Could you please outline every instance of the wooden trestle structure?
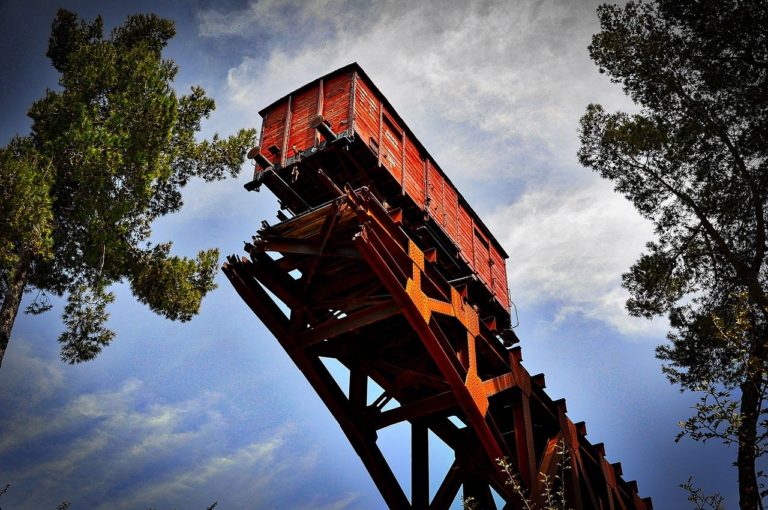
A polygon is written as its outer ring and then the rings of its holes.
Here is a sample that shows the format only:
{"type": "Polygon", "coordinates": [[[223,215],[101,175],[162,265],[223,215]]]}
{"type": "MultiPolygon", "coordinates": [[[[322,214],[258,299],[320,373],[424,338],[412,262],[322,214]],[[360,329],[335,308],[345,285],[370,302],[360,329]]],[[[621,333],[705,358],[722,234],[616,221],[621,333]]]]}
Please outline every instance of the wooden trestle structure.
{"type": "Polygon", "coordinates": [[[312,150],[281,161],[264,161],[249,189],[266,185],[281,200],[280,222],[272,226],[264,222],[251,243],[246,244],[247,257],[230,256],[223,270],[239,294],[276,338],[339,423],[390,509],[448,509],[461,489],[484,509],[496,509],[490,488],[502,497],[505,509],[521,509],[524,505],[496,461],[505,457],[537,509],[543,507],[543,475],[560,475],[569,507],[579,510],[651,510],[651,498],[639,498],[636,483],[623,481],[620,464],[607,463],[602,445],[588,442],[584,423],[574,424],[566,415],[565,400],[553,401],[544,390],[544,375],[531,376],[522,365],[520,347],[504,347],[517,340],[509,328],[509,313],[464,264],[458,263],[450,242],[405,195],[386,189],[388,172],[375,152],[351,132],[342,137],[315,122],[312,150]],[[377,430],[407,422],[411,430],[411,494],[407,496],[377,445],[377,430]],[[455,460],[431,499],[429,483],[428,434],[430,430],[455,452],[455,460]],[[335,358],[349,370],[349,388],[342,390],[320,358],[335,358]],[[374,381],[384,392],[369,404],[368,381],[374,381]]]}

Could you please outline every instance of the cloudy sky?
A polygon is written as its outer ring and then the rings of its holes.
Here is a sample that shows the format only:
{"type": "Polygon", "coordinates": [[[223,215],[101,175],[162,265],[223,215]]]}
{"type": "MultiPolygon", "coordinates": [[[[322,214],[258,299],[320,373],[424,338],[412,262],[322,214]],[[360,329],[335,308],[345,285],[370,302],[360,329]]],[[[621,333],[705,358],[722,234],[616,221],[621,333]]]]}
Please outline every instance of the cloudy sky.
{"type": "MultiPolygon", "coordinates": [[[[217,100],[218,109],[204,126],[205,136],[260,125],[258,110],[304,83],[354,60],[360,63],[508,251],[510,289],[519,314],[524,363],[531,373],[545,372],[550,396],[567,399],[570,419],[587,422],[589,440],[605,443],[609,462],[622,461],[625,479],[638,479],[641,496],[652,496],[657,510],[686,508],[685,495],[677,486],[691,476],[706,489],[727,495],[729,509],[737,506],[735,471],[729,467],[736,450],[673,440],[694,399],[667,383],[652,352],[664,339],[666,323],[628,318],[619,279],[652,236],[652,229],[611,186],[576,163],[578,119],[588,103],[597,101],[610,110],[635,108],[590,62],[586,48],[597,27],[594,1],[572,1],[316,1],[132,2],[86,1],[36,2],[1,0],[0,9],[0,143],[29,130],[26,108],[58,79],[44,55],[51,21],[58,7],[69,8],[88,20],[101,13],[111,28],[131,13],[152,11],[176,21],[178,34],[166,51],[181,67],[175,86],[182,92],[197,83],[217,100]]],[[[0,501],[3,509],[53,509],[63,500],[72,501],[72,509],[202,509],[217,500],[220,508],[381,509],[384,503],[333,418],[272,337],[219,274],[219,288],[206,299],[200,315],[186,325],[164,321],[133,300],[127,286],[118,286],[110,323],[118,338],[95,361],[71,367],[58,361],[61,303],[45,316],[19,316],[0,374],[0,487],[12,484],[0,501]]],[[[277,206],[268,192],[248,193],[241,186],[251,178],[247,168],[237,180],[188,186],[183,212],[155,224],[154,240],[173,240],[176,254],[194,255],[200,248],[219,247],[223,254],[239,252],[263,219],[273,220],[277,206]]],[[[380,443],[398,475],[408,473],[408,437],[398,428],[383,432],[380,443]]],[[[435,442],[432,452],[434,486],[450,462],[450,453],[435,442]]]]}

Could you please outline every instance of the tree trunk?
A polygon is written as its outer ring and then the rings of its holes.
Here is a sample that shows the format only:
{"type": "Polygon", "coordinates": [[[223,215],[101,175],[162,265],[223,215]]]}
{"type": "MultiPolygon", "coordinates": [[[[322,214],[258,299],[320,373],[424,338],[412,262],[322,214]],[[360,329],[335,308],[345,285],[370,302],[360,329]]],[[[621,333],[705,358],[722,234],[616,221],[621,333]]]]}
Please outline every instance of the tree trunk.
{"type": "Polygon", "coordinates": [[[739,489],[739,505],[741,510],[758,510],[762,508],[760,498],[755,466],[756,460],[756,454],[757,426],[761,404],[760,397],[754,375],[748,373],[747,378],[741,386],[742,393],[740,411],[742,419],[738,430],[739,444],[737,458],[739,489]]]}
{"type": "Polygon", "coordinates": [[[2,365],[2,361],[9,342],[11,333],[22,297],[27,283],[28,275],[30,264],[29,258],[25,256],[21,256],[17,264],[0,308],[0,366],[2,365]]]}

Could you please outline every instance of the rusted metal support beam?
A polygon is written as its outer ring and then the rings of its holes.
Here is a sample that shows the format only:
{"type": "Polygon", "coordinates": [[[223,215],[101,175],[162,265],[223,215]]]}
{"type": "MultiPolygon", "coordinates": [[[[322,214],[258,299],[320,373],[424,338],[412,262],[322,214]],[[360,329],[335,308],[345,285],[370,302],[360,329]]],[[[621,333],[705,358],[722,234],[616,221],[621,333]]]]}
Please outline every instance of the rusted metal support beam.
{"type": "MultiPolygon", "coordinates": [[[[270,168],[261,173],[261,180],[265,182],[270,189],[279,189],[284,201],[290,202],[290,207],[294,213],[301,213],[310,210],[311,206],[289,185],[282,179],[274,168],[270,168]]],[[[285,152],[283,149],[282,154],[283,159],[285,159],[285,152]]],[[[284,166],[285,162],[280,165],[284,166]]]]}
{"type": "Polygon", "coordinates": [[[363,423],[356,418],[346,397],[318,358],[310,358],[296,344],[290,333],[290,325],[288,320],[276,304],[256,282],[248,279],[248,271],[242,267],[251,263],[246,260],[239,263],[233,260],[222,268],[237,291],[278,340],[297,366],[302,372],[339,423],[342,429],[366,467],[388,506],[392,508],[410,508],[410,504],[401,487],[375,442],[375,433],[361,429],[363,423]]]}
{"type": "Polygon", "coordinates": [[[449,510],[450,506],[456,497],[461,486],[462,482],[462,474],[457,460],[454,460],[436,493],[429,507],[430,510],[449,510]]]}
{"type": "Polygon", "coordinates": [[[448,384],[443,378],[437,377],[433,374],[429,374],[421,371],[402,367],[385,362],[377,364],[390,372],[397,374],[398,381],[407,381],[407,384],[415,384],[429,387],[440,390],[444,390],[449,388],[448,384]]]}
{"type": "Polygon", "coordinates": [[[381,429],[394,424],[407,420],[413,420],[451,409],[457,405],[456,399],[451,392],[445,392],[416,401],[404,404],[397,408],[384,411],[379,414],[375,415],[371,418],[371,425],[376,429],[381,429]]]}
{"type": "Polygon", "coordinates": [[[463,484],[463,495],[465,502],[468,498],[472,498],[473,502],[478,508],[492,510],[496,510],[497,508],[491,493],[490,488],[486,480],[474,473],[465,473],[463,484]]]}
{"type": "Polygon", "coordinates": [[[305,293],[311,284],[321,258],[321,254],[326,248],[329,239],[334,229],[339,222],[340,214],[338,202],[334,202],[324,221],[320,234],[320,239],[318,249],[320,253],[313,258],[307,271],[302,277],[303,283],[303,290],[305,293]]]}
{"type": "Polygon", "coordinates": [[[281,309],[268,297],[266,293],[256,282],[250,283],[244,273],[249,273],[250,271],[242,269],[251,264],[246,260],[238,261],[233,255],[222,268],[223,271],[242,298],[257,316],[268,328],[286,350],[291,345],[284,345],[280,338],[287,338],[290,327],[289,321],[281,309]]]}
{"type": "Polygon", "coordinates": [[[391,270],[392,264],[382,257],[381,246],[375,246],[375,238],[366,236],[368,230],[364,228],[354,239],[356,245],[366,260],[401,307],[412,328],[416,331],[424,345],[451,387],[461,407],[479,438],[487,455],[491,459],[508,456],[507,448],[502,439],[491,428],[464,384],[463,378],[456,370],[456,356],[445,339],[438,339],[432,329],[425,321],[421,311],[408,295],[399,280],[391,270]]]}
{"type": "Polygon", "coordinates": [[[320,179],[321,183],[322,183],[333,193],[337,196],[341,196],[345,194],[322,169],[318,168],[317,170],[317,174],[320,179]]]}
{"type": "Polygon", "coordinates": [[[408,223],[402,212],[383,206],[369,189],[340,188],[320,170],[311,186],[325,185],[337,198],[274,226],[265,225],[252,245],[246,245],[253,261],[230,257],[223,270],[241,296],[279,341],[339,423],[390,508],[448,509],[461,486],[485,508],[495,508],[490,489],[496,490],[505,501],[504,509],[519,510],[523,503],[506,482],[494,460],[509,457],[525,489],[540,507],[542,503],[540,472],[552,476],[563,461],[561,443],[572,463],[562,481],[571,509],[649,510],[651,503],[638,497],[635,483],[622,480],[620,471],[606,462],[602,445],[593,445],[585,439],[585,426],[569,421],[564,401],[554,401],[545,393],[543,376],[531,376],[521,364],[521,349],[504,350],[496,335],[504,320],[493,307],[468,295],[461,281],[449,281],[440,268],[447,262],[434,256],[438,253],[415,243],[407,236],[408,223]],[[411,503],[376,445],[377,430],[406,421],[411,423],[411,503]],[[456,460],[429,505],[428,433],[429,429],[455,452],[456,460]],[[334,357],[350,369],[348,399],[321,361],[319,355],[334,357]],[[367,406],[368,378],[383,388],[383,393],[372,406],[367,406]],[[534,430],[551,434],[543,452],[536,449],[534,430]],[[402,404],[395,409],[381,410],[393,398],[402,404]],[[289,319],[272,296],[292,310],[289,319]],[[277,262],[265,252],[280,252],[284,257],[277,262]],[[453,424],[448,415],[458,416],[463,425],[453,424]],[[298,280],[288,273],[296,269],[302,273],[298,280]],[[403,319],[389,320],[402,313],[403,319]]]}
{"type": "Polygon", "coordinates": [[[360,365],[359,363],[350,368],[349,393],[349,400],[353,407],[357,412],[362,413],[366,406],[368,384],[367,386],[368,376],[360,365]]]}
{"type": "Polygon", "coordinates": [[[318,359],[308,360],[311,367],[310,371],[303,371],[315,390],[338,421],[353,447],[361,458],[387,504],[391,508],[410,509],[410,503],[380,450],[376,444],[374,431],[363,429],[363,423],[357,418],[348,401],[325,367],[318,359]]]}
{"type": "Polygon", "coordinates": [[[250,255],[254,263],[244,266],[251,274],[254,277],[279,299],[290,308],[302,308],[304,304],[299,297],[301,293],[295,280],[281,271],[277,270],[276,262],[267,255],[263,253],[254,252],[250,255]]]}
{"type": "Polygon", "coordinates": [[[518,386],[513,373],[509,372],[510,373],[503,374],[494,378],[483,381],[483,389],[489,397],[518,386]]]}
{"type": "Polygon", "coordinates": [[[532,485],[533,489],[531,492],[530,498],[536,508],[542,508],[546,501],[546,493],[544,484],[545,476],[551,481],[554,477],[561,466],[562,456],[559,451],[563,440],[562,434],[558,432],[555,436],[549,439],[539,464],[538,476],[535,484],[532,485]]]}
{"type": "Polygon", "coordinates": [[[411,502],[414,510],[428,510],[429,506],[429,463],[428,440],[428,428],[423,421],[414,421],[411,426],[411,472],[412,494],[411,502]]]}
{"type": "Polygon", "coordinates": [[[336,303],[348,304],[349,300],[359,300],[361,292],[364,294],[371,294],[374,290],[382,288],[380,282],[376,281],[367,266],[349,272],[338,278],[327,281],[321,286],[317,286],[309,291],[307,296],[307,300],[314,303],[318,306],[325,306],[332,307],[336,303]]]}
{"type": "Polygon", "coordinates": [[[340,319],[331,319],[307,330],[301,335],[300,340],[302,347],[307,347],[316,343],[380,321],[391,317],[397,315],[401,312],[400,307],[393,301],[389,301],[383,303],[371,306],[340,319]]]}
{"type": "Polygon", "coordinates": [[[512,408],[515,436],[515,448],[517,455],[517,465],[525,486],[530,488],[535,486],[538,476],[533,438],[533,429],[529,397],[521,392],[519,398],[514,403],[512,408]]]}
{"type": "Polygon", "coordinates": [[[319,242],[302,239],[286,237],[270,236],[270,237],[254,240],[254,246],[263,251],[274,251],[284,253],[290,253],[308,255],[331,257],[360,258],[359,252],[351,248],[336,247],[324,249],[319,242]]]}

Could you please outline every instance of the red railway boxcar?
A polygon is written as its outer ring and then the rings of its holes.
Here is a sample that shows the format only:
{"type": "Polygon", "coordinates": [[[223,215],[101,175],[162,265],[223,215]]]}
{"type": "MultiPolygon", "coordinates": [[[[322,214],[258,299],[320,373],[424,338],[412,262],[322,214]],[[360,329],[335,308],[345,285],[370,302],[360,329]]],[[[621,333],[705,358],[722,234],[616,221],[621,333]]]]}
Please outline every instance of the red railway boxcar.
{"type": "Polygon", "coordinates": [[[320,168],[336,183],[354,188],[367,185],[387,207],[402,213],[403,226],[411,237],[421,241],[425,248],[434,247],[442,253],[439,268],[451,281],[465,283],[474,293],[474,302],[479,303],[505,326],[509,327],[509,297],[505,261],[507,254],[443,171],[359,65],[353,63],[312,81],[271,104],[259,112],[263,118],[260,145],[249,152],[249,157],[257,162],[254,180],[245,186],[249,189],[258,189],[263,182],[277,195],[283,208],[294,214],[300,214],[333,198],[312,170],[320,168]]]}

